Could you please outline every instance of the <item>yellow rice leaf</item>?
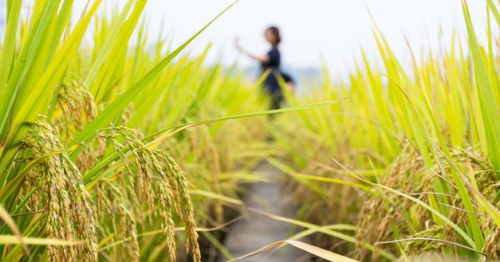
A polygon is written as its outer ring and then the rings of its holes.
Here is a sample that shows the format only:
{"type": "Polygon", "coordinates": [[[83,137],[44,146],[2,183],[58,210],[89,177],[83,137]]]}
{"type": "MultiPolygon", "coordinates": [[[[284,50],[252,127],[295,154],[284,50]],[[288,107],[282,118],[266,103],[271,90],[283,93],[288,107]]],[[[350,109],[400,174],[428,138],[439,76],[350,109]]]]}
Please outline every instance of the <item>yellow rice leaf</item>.
{"type": "Polygon", "coordinates": [[[227,262],[232,262],[239,261],[246,258],[250,257],[272,250],[281,246],[284,244],[288,244],[321,258],[322,258],[328,261],[337,262],[357,262],[357,260],[352,259],[317,247],[311,245],[306,243],[294,240],[285,240],[281,241],[278,241],[267,245],[257,250],[227,262]]]}
{"type": "Polygon", "coordinates": [[[68,246],[80,244],[80,242],[76,241],[70,241],[57,239],[43,238],[39,238],[23,237],[19,238],[18,236],[10,235],[0,235],[0,245],[13,244],[17,244],[40,245],[49,245],[64,246],[68,246]]]}
{"type": "Polygon", "coordinates": [[[294,240],[286,240],[285,242],[295,247],[303,250],[316,256],[320,257],[329,261],[342,262],[356,262],[357,260],[352,259],[320,248],[311,245],[306,243],[294,240]]]}
{"type": "Polygon", "coordinates": [[[216,193],[203,190],[197,190],[191,189],[187,191],[189,194],[202,196],[214,199],[219,200],[230,203],[238,205],[243,205],[242,201],[222,195],[216,193]]]}

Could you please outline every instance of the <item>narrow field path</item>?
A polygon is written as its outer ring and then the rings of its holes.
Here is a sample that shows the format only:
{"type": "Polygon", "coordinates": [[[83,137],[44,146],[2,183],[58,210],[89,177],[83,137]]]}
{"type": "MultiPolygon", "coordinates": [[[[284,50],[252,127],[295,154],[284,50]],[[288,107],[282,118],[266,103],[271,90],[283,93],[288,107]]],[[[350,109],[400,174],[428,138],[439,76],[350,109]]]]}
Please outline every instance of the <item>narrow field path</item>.
{"type": "MultiPolygon", "coordinates": [[[[289,238],[292,234],[290,225],[286,223],[280,222],[255,212],[249,211],[248,217],[241,220],[231,227],[228,236],[225,241],[225,246],[235,257],[239,257],[259,249],[271,243],[289,238]]],[[[269,179],[269,183],[258,183],[252,185],[244,200],[244,202],[247,207],[256,209],[281,216],[295,218],[295,212],[287,203],[290,199],[280,193],[280,187],[279,183],[282,178],[283,174],[273,166],[266,161],[262,161],[258,166],[255,171],[263,174],[269,179]]],[[[277,251],[264,253],[242,260],[244,262],[293,262],[308,261],[309,255],[291,246],[287,246],[277,251]]]]}

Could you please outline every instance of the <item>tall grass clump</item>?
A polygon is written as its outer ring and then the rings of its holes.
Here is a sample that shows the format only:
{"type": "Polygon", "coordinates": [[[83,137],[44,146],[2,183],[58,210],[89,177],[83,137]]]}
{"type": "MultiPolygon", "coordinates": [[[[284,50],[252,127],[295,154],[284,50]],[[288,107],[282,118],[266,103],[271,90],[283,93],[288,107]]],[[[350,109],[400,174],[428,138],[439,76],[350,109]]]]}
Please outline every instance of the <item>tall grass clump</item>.
{"type": "Polygon", "coordinates": [[[345,99],[342,103],[283,116],[275,128],[276,138],[289,151],[288,164],[276,162],[289,176],[289,186],[293,188],[301,207],[299,215],[302,219],[322,225],[346,223],[356,226],[350,234],[321,235],[311,236],[313,243],[346,254],[353,254],[358,260],[367,261],[392,260],[398,257],[404,260],[414,257],[425,260],[439,257],[450,260],[465,259],[476,261],[496,261],[500,259],[499,231],[500,221],[500,183],[498,173],[498,137],[499,109],[498,48],[492,32],[493,24],[499,25],[498,3],[490,0],[488,8],[488,27],[488,42],[485,46],[479,42],[465,0],[462,7],[467,30],[467,41],[460,41],[455,36],[451,45],[443,49],[441,53],[428,52],[419,57],[413,56],[412,70],[405,70],[379,29],[374,28],[374,35],[383,64],[382,68],[375,66],[363,53],[364,63],[351,73],[348,81],[333,82],[327,74],[323,85],[311,90],[310,94],[303,97],[288,95],[292,105],[326,99],[333,100],[345,99]],[[392,257],[382,254],[389,251],[392,257]]]}
{"type": "Polygon", "coordinates": [[[0,261],[201,261],[202,257],[198,231],[201,226],[214,227],[225,221],[229,197],[237,197],[240,184],[253,181],[248,171],[256,154],[237,154],[249,148],[261,148],[265,134],[258,127],[266,119],[258,118],[222,123],[220,117],[262,110],[264,103],[251,85],[245,83],[241,74],[216,65],[209,67],[204,62],[209,49],[199,56],[181,54],[182,50],[213,22],[218,16],[176,49],[169,48],[165,39],[149,40],[142,14],[147,0],[131,0],[109,12],[103,12],[103,0],[90,1],[85,10],[75,10],[74,0],[36,0],[30,8],[24,8],[28,1],[8,1],[7,6],[7,22],[0,52],[0,189],[0,261]],[[200,125],[216,122],[208,127],[200,125]]]}

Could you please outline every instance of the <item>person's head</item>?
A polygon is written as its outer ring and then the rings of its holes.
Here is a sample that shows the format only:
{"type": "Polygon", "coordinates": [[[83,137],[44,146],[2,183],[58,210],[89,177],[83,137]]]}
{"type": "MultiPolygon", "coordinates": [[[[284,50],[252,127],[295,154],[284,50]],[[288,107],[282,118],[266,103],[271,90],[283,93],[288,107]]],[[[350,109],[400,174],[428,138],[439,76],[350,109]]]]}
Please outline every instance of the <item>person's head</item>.
{"type": "Polygon", "coordinates": [[[272,26],[265,30],[265,37],[266,41],[270,43],[273,46],[277,46],[279,45],[281,41],[281,37],[279,29],[275,26],[272,26]]]}

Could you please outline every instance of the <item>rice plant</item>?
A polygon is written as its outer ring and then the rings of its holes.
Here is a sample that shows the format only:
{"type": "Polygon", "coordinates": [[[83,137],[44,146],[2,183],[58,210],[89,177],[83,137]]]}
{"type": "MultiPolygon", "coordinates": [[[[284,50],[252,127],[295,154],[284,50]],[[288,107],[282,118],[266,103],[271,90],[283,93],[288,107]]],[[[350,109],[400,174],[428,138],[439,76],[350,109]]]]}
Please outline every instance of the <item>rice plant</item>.
{"type": "Polygon", "coordinates": [[[305,229],[289,239],[269,244],[256,253],[290,244],[329,261],[370,261],[447,260],[500,261],[500,137],[500,96],[498,47],[491,28],[500,25],[499,3],[488,0],[488,42],[479,43],[465,0],[462,5],[468,40],[455,40],[439,54],[429,52],[420,57],[413,56],[413,70],[406,70],[392,51],[381,30],[374,26],[374,34],[384,67],[378,67],[363,54],[364,62],[351,73],[348,81],[332,80],[325,67],[325,81],[304,97],[286,91],[289,108],[266,111],[267,100],[257,91],[260,83],[247,83],[238,67],[226,68],[222,64],[207,65],[206,60],[210,47],[196,57],[181,52],[229,8],[224,10],[179,47],[171,48],[163,37],[153,41],[148,38],[143,12],[148,0],[129,0],[121,7],[106,7],[104,1],[93,0],[82,10],[75,10],[73,0],[36,0],[30,9],[23,8],[27,1],[7,0],[7,22],[0,53],[0,261],[200,261],[207,256],[203,244],[217,247],[225,255],[217,230],[226,226],[229,212],[246,212],[238,197],[245,193],[245,184],[263,180],[251,170],[264,157],[288,176],[286,187],[295,197],[299,212],[297,218],[287,218],[259,211],[261,215],[305,229]],[[261,116],[287,112],[271,120],[261,116]],[[307,238],[313,245],[298,241],[307,238]]]}
{"type": "Polygon", "coordinates": [[[241,80],[241,74],[227,73],[221,66],[207,67],[204,62],[206,53],[194,58],[179,53],[217,18],[215,18],[177,49],[169,49],[164,38],[152,43],[147,41],[141,16],[147,1],[129,1],[121,8],[114,8],[112,12],[101,12],[103,3],[99,0],[93,1],[80,14],[75,12],[72,0],[37,0],[29,10],[23,9],[23,1],[7,1],[8,21],[1,47],[0,130],[0,194],[2,210],[0,261],[175,261],[178,256],[187,258],[182,249],[192,261],[201,261],[198,230],[202,225],[215,226],[223,222],[224,203],[216,199],[223,195],[236,195],[240,183],[245,183],[245,177],[230,176],[226,174],[243,173],[250,167],[238,164],[250,156],[239,158],[227,153],[232,150],[242,150],[265,138],[260,129],[251,128],[263,119],[246,120],[191,130],[177,134],[202,120],[246,112],[262,111],[262,98],[241,80]],[[232,134],[230,138],[219,143],[228,131],[232,134]],[[202,200],[196,197],[201,194],[212,195],[202,200]],[[229,85],[235,92],[225,92],[229,85]],[[216,222],[207,218],[217,216],[216,222]],[[230,145],[241,145],[234,149],[230,145]]]}
{"type": "Polygon", "coordinates": [[[381,31],[375,25],[374,34],[384,67],[376,67],[363,53],[364,63],[351,74],[348,81],[333,82],[327,74],[324,83],[305,97],[288,96],[293,105],[326,99],[335,100],[346,98],[344,102],[335,105],[283,116],[275,134],[289,152],[289,164],[277,163],[290,177],[289,182],[301,206],[300,218],[321,225],[347,223],[355,226],[351,241],[341,235],[334,236],[321,234],[313,238],[314,243],[344,254],[354,254],[355,258],[364,261],[392,260],[398,257],[402,259],[433,260],[436,256],[446,260],[469,259],[475,261],[496,261],[500,259],[499,232],[500,203],[497,156],[498,122],[498,47],[493,40],[492,23],[499,22],[498,3],[488,0],[488,17],[492,17],[488,29],[488,42],[484,46],[478,41],[465,0],[463,8],[468,37],[468,41],[460,41],[455,37],[453,43],[440,54],[429,52],[420,57],[413,56],[413,71],[404,70],[381,31]],[[283,131],[289,135],[282,136],[283,131]]]}

